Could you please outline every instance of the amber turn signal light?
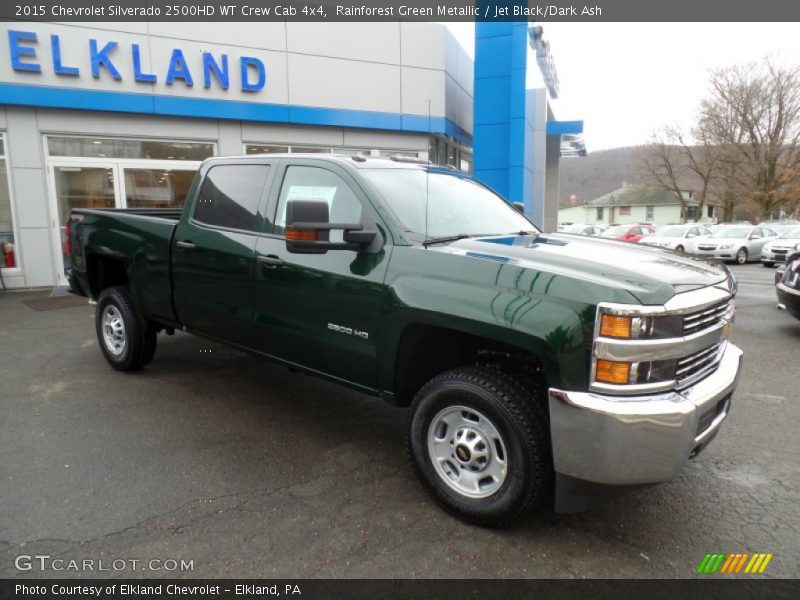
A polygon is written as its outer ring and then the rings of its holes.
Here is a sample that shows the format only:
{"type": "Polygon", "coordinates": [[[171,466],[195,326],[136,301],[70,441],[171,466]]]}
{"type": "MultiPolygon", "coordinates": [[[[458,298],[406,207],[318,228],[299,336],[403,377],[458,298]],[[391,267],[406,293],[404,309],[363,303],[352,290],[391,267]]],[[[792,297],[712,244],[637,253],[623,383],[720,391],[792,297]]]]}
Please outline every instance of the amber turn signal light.
{"type": "Polygon", "coordinates": [[[599,359],[596,364],[595,377],[596,381],[605,383],[620,384],[628,384],[630,375],[631,364],[626,362],[619,362],[599,359]]]}
{"type": "Polygon", "coordinates": [[[317,232],[314,230],[287,229],[285,232],[285,238],[290,241],[317,241],[317,232]]]}
{"type": "Polygon", "coordinates": [[[631,338],[631,331],[632,317],[620,316],[608,314],[601,315],[600,335],[605,337],[624,338],[631,338]]]}

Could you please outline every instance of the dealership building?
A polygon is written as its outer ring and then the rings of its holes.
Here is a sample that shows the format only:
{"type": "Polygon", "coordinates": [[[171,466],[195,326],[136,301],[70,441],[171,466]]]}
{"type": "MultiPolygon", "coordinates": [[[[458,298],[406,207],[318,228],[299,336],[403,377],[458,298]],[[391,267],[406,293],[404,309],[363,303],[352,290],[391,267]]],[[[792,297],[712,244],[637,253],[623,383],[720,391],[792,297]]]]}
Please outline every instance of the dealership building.
{"type": "Polygon", "coordinates": [[[527,24],[478,24],[474,61],[443,25],[431,23],[69,23],[4,23],[0,23],[0,241],[3,281],[8,288],[65,285],[61,252],[65,220],[71,208],[133,208],[181,206],[200,162],[209,156],[284,152],[361,153],[377,156],[404,155],[471,172],[511,201],[523,202],[536,223],[554,222],[557,203],[557,160],[563,148],[575,148],[576,123],[555,122],[547,100],[553,91],[547,68],[539,70],[542,88],[532,91],[519,69],[537,56],[536,37],[527,24]]]}

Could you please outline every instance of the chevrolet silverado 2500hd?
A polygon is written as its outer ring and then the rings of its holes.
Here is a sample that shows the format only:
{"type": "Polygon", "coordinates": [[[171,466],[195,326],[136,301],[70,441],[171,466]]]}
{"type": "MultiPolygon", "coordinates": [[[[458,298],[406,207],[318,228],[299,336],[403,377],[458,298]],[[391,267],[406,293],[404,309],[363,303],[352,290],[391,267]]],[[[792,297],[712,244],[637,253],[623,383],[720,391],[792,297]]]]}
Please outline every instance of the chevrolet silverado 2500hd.
{"type": "Polygon", "coordinates": [[[467,521],[487,525],[504,524],[552,501],[557,511],[579,511],[621,490],[669,480],[715,436],[728,413],[741,366],[741,351],[729,341],[734,312],[735,281],[727,268],[659,249],[567,234],[545,234],[497,195],[464,173],[395,159],[306,155],[273,155],[209,159],[201,166],[182,210],[73,210],[67,224],[67,275],[74,291],[96,299],[96,332],[104,356],[116,370],[137,371],[154,358],[158,331],[184,331],[234,346],[409,407],[408,445],[413,467],[437,502],[467,521]]]}

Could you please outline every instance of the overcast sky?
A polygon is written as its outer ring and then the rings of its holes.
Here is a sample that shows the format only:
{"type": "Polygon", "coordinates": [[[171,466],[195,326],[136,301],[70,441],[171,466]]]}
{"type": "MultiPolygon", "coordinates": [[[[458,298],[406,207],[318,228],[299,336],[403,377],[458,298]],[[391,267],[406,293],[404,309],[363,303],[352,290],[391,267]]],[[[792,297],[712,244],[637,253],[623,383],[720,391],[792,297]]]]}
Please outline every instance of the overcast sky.
{"type": "MultiPolygon", "coordinates": [[[[800,27],[797,23],[753,24],[727,23],[543,23],[545,38],[550,40],[560,82],[560,99],[552,103],[558,120],[584,120],[587,149],[591,151],[644,143],[655,129],[671,123],[689,128],[707,88],[708,69],[757,60],[765,54],[777,55],[783,61],[800,67],[800,27]]],[[[450,24],[451,29],[469,52],[474,54],[473,24],[450,24]]]]}

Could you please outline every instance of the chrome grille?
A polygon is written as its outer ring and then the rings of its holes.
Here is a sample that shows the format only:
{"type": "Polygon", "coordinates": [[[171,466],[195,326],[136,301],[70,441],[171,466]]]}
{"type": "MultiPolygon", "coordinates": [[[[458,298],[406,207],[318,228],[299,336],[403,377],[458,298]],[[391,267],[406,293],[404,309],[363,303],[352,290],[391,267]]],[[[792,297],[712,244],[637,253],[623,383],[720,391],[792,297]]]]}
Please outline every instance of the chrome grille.
{"type": "Polygon", "coordinates": [[[721,357],[726,342],[722,341],[678,360],[676,370],[675,377],[678,382],[679,386],[687,385],[699,379],[715,368],[721,357]]]}
{"type": "Polygon", "coordinates": [[[685,336],[713,327],[722,321],[724,317],[728,314],[732,307],[733,300],[729,298],[703,309],[684,315],[683,322],[683,335],[685,336]]]}

